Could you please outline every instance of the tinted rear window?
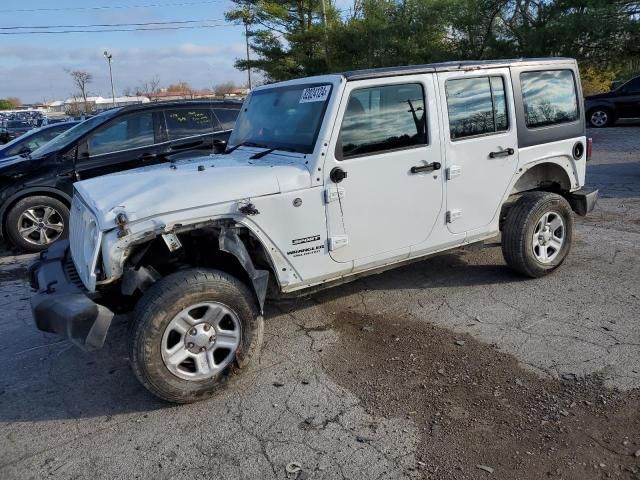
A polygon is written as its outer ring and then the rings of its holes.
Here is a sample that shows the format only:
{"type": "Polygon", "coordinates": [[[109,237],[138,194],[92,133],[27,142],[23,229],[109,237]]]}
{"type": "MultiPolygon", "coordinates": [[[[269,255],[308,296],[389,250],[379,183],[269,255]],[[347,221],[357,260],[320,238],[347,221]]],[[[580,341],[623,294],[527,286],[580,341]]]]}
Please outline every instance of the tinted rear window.
{"type": "Polygon", "coordinates": [[[574,77],[572,70],[557,70],[553,71],[522,72],[520,76],[525,114],[526,127],[533,128],[575,121],[579,119],[578,104],[574,77]]]}
{"type": "Polygon", "coordinates": [[[173,140],[210,133],[214,131],[214,122],[217,127],[217,120],[213,119],[211,110],[207,108],[191,108],[187,109],[173,109],[167,110],[165,114],[169,139],[173,140]]]}

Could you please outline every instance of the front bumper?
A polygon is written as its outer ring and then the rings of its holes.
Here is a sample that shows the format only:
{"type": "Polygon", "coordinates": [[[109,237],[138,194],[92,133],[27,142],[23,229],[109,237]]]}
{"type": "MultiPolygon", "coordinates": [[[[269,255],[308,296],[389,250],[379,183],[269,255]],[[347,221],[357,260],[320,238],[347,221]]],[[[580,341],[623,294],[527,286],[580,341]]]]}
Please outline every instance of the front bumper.
{"type": "Polygon", "coordinates": [[[584,216],[591,212],[594,208],[598,199],[599,191],[597,190],[587,192],[582,190],[578,190],[569,194],[567,198],[573,210],[577,215],[584,216]]]}
{"type": "Polygon", "coordinates": [[[103,346],[114,315],[109,309],[96,303],[87,295],[78,279],[69,256],[68,240],[55,242],[48,250],[41,253],[40,259],[29,267],[29,276],[31,285],[37,292],[31,299],[31,308],[37,328],[43,331],[53,333],[67,337],[84,350],[96,350],[103,346]]]}

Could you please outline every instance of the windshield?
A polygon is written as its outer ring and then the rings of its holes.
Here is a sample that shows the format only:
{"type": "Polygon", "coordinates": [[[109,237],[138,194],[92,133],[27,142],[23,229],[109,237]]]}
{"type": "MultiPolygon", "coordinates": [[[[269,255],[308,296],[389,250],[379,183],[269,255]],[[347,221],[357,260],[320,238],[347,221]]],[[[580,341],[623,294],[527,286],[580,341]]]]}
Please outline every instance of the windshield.
{"type": "Polygon", "coordinates": [[[270,88],[253,92],[246,101],[237,120],[229,141],[230,146],[242,143],[254,144],[267,148],[290,150],[302,153],[312,153],[331,92],[331,84],[305,84],[291,86],[270,88]]]}
{"type": "Polygon", "coordinates": [[[58,150],[73,142],[95,127],[109,120],[119,109],[112,109],[93,117],[79,124],[54,138],[54,139],[40,147],[31,154],[33,157],[42,156],[54,151],[58,150]]]}

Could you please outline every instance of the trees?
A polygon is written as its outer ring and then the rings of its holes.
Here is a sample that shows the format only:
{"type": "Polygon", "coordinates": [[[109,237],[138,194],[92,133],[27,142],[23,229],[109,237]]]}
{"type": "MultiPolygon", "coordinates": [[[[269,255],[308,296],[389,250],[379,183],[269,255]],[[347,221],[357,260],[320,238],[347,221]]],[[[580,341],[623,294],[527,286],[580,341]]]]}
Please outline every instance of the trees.
{"type": "Polygon", "coordinates": [[[89,113],[88,110],[87,98],[88,94],[88,86],[93,80],[93,75],[88,72],[81,70],[66,70],[71,77],[74,84],[79,90],[81,96],[83,100],[84,110],[84,114],[89,113]]]}
{"type": "Polygon", "coordinates": [[[323,16],[323,0],[233,0],[234,7],[225,14],[227,20],[249,25],[249,35],[251,47],[258,57],[252,60],[240,59],[236,61],[236,68],[245,70],[249,68],[263,70],[266,81],[277,81],[286,79],[323,73],[330,69],[327,59],[327,47],[325,39],[324,18],[327,18],[327,26],[338,21],[338,13],[330,0],[325,0],[325,15],[323,16]]]}
{"type": "Polygon", "coordinates": [[[16,108],[23,104],[22,103],[17,97],[8,97],[4,99],[0,99],[0,110],[11,110],[16,108]]]}
{"type": "Polygon", "coordinates": [[[353,6],[347,11],[338,11],[330,0],[326,0],[326,36],[321,0],[234,0],[234,7],[226,13],[228,20],[248,23],[249,39],[256,58],[250,60],[238,59],[235,66],[243,71],[249,67],[262,70],[268,82],[350,69],[451,60],[551,56],[570,56],[578,59],[581,65],[593,67],[596,74],[626,71],[626,76],[636,72],[640,63],[640,2],[629,0],[353,0],[353,6]]]}

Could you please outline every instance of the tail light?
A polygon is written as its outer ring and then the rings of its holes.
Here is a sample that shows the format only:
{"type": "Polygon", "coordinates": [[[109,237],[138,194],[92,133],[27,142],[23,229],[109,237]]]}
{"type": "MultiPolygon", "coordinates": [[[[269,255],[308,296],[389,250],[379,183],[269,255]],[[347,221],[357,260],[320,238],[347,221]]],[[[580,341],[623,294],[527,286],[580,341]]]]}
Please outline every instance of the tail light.
{"type": "Polygon", "coordinates": [[[591,138],[587,138],[586,160],[586,161],[590,161],[592,156],[593,143],[593,139],[591,138]]]}

